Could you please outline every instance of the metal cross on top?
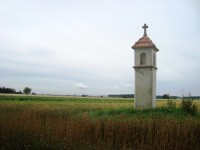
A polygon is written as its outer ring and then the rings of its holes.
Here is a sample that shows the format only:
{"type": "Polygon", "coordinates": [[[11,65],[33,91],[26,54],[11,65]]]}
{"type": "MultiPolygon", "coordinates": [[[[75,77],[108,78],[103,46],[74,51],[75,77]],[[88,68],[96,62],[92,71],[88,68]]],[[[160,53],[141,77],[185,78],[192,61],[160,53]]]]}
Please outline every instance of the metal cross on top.
{"type": "Polygon", "coordinates": [[[141,27],[144,29],[144,36],[147,36],[146,30],[148,27],[145,23],[144,26],[141,27]]]}

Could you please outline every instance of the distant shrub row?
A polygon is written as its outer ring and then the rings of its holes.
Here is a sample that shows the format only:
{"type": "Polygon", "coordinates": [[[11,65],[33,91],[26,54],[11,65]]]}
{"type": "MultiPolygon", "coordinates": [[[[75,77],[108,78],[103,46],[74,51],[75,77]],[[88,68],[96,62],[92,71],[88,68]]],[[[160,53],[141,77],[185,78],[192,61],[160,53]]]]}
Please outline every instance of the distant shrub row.
{"type": "MultiPolygon", "coordinates": [[[[25,87],[23,91],[23,93],[21,90],[18,92],[14,89],[12,88],[0,87],[0,93],[13,94],[24,94],[22,93],[27,94],[30,94],[32,89],[28,87],[25,87]]],[[[32,93],[34,95],[37,93],[32,93]]]]}
{"type": "Polygon", "coordinates": [[[16,90],[12,88],[10,88],[0,87],[0,93],[4,93],[15,94],[22,94],[22,91],[16,92],[16,90]]]}

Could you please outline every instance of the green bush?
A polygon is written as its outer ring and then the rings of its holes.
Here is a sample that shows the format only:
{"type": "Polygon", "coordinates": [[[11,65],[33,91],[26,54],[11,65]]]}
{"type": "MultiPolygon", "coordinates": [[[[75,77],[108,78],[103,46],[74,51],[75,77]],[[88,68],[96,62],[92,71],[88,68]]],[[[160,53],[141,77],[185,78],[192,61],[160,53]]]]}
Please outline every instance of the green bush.
{"type": "Polygon", "coordinates": [[[176,102],[172,101],[174,100],[168,99],[167,104],[167,108],[172,109],[176,108],[176,102]]]}
{"type": "Polygon", "coordinates": [[[197,103],[194,103],[193,99],[189,96],[186,98],[183,97],[182,100],[181,105],[181,109],[185,112],[193,116],[195,116],[197,114],[198,108],[196,104],[197,103]]]}

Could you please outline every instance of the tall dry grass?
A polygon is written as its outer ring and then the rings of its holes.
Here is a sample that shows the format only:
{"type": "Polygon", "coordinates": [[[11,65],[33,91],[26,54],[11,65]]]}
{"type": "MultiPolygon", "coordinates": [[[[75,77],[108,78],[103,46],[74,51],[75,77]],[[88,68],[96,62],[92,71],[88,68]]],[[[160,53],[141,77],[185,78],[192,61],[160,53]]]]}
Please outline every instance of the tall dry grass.
{"type": "MultiPolygon", "coordinates": [[[[196,150],[200,149],[200,122],[198,118],[186,117],[180,120],[174,117],[164,117],[160,116],[154,117],[141,117],[131,118],[122,113],[116,121],[110,118],[91,118],[89,114],[89,110],[102,109],[96,104],[87,105],[85,104],[81,106],[69,104],[66,105],[38,103],[0,103],[0,149],[142,149],[183,150],[196,150]]],[[[115,109],[116,105],[113,106],[115,109]]]]}

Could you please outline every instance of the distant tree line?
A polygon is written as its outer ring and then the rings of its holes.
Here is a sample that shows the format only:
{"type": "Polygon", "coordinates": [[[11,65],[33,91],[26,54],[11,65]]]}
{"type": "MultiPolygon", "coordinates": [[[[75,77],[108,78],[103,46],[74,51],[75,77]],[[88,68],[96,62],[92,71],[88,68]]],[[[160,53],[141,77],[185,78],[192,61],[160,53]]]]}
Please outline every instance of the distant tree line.
{"type": "Polygon", "coordinates": [[[162,95],[157,95],[156,98],[159,99],[180,99],[184,97],[185,98],[196,99],[200,99],[200,96],[190,96],[192,95],[180,97],[178,96],[171,96],[168,94],[164,94],[162,95]]]}
{"type": "Polygon", "coordinates": [[[16,90],[12,88],[0,87],[0,93],[4,93],[15,94],[22,94],[22,92],[21,91],[17,92],[16,90]]]}
{"type": "Polygon", "coordinates": [[[165,94],[161,97],[164,99],[169,99],[170,97],[170,95],[169,94],[165,94]]]}
{"type": "MultiPolygon", "coordinates": [[[[12,88],[0,87],[0,93],[13,94],[24,94],[22,93],[26,94],[30,94],[32,89],[28,87],[25,87],[23,91],[23,93],[21,90],[17,92],[16,90],[12,88]]],[[[35,96],[35,93],[31,93],[34,94],[35,96]]]]}
{"type": "Polygon", "coordinates": [[[192,96],[188,95],[190,96],[183,96],[183,98],[188,99],[200,99],[200,96],[192,96]]]}
{"type": "Polygon", "coordinates": [[[134,98],[134,94],[111,94],[113,95],[108,95],[108,97],[119,98],[134,98]]]}
{"type": "Polygon", "coordinates": [[[157,95],[156,98],[159,99],[178,99],[182,97],[174,96],[170,96],[169,94],[166,94],[162,95],[157,95]]]}

